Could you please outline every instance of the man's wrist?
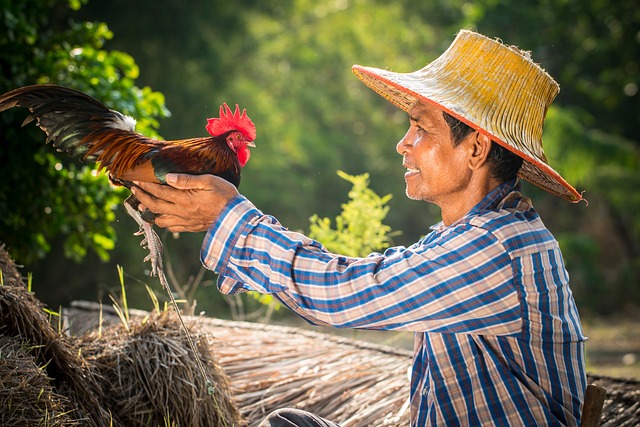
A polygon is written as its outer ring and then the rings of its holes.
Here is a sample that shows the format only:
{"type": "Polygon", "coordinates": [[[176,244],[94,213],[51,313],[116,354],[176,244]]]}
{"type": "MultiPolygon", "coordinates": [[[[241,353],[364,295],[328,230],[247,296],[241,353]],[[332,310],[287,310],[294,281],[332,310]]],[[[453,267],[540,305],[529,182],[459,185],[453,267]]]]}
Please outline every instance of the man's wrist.
{"type": "Polygon", "coordinates": [[[243,230],[251,220],[258,216],[262,216],[262,214],[250,201],[240,194],[238,194],[230,199],[211,224],[207,232],[202,245],[200,257],[202,263],[206,268],[221,274],[226,267],[232,251],[243,230]]]}

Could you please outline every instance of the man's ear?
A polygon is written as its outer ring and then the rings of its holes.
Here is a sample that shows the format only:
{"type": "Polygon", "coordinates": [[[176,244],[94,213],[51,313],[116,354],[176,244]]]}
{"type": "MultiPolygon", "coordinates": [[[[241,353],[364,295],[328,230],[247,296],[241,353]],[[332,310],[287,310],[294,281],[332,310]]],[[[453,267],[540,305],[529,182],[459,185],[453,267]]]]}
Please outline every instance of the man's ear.
{"type": "Polygon", "coordinates": [[[469,168],[472,170],[477,170],[486,163],[492,142],[489,137],[477,131],[470,135],[471,142],[470,140],[468,151],[469,155],[468,160],[469,168]]]}

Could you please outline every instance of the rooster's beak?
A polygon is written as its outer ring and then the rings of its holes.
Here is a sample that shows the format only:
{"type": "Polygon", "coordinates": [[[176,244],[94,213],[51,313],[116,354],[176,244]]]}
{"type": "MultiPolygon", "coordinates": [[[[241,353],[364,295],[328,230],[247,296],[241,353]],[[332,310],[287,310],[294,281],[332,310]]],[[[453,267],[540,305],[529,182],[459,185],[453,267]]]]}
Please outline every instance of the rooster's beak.
{"type": "Polygon", "coordinates": [[[253,142],[255,141],[249,141],[248,143],[247,141],[247,146],[250,147],[256,147],[255,143],[253,142]]]}

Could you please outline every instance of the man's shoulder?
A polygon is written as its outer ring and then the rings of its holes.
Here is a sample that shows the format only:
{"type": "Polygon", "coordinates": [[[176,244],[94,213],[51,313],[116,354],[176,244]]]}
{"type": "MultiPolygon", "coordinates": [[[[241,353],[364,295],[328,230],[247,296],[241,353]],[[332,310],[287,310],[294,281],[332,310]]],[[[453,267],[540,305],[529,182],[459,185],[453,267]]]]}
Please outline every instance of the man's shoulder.
{"type": "Polygon", "coordinates": [[[472,215],[467,218],[469,226],[481,228],[491,234],[514,256],[520,256],[524,253],[538,252],[557,248],[557,242],[554,237],[544,224],[537,213],[532,209],[522,210],[496,209],[482,211],[472,215]]]}

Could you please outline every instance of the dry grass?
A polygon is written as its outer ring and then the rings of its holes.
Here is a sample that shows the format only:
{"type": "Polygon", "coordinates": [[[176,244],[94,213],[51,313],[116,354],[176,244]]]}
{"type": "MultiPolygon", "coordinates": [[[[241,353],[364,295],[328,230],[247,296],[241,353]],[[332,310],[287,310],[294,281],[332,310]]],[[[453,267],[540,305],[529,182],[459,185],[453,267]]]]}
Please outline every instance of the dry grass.
{"type": "Polygon", "coordinates": [[[56,426],[75,426],[81,424],[68,412],[73,406],[65,396],[58,394],[55,390],[53,380],[37,365],[36,360],[31,354],[31,349],[18,341],[4,336],[0,336],[0,409],[0,425],[5,426],[21,425],[56,426]]]}
{"type": "Polygon", "coordinates": [[[0,264],[3,280],[0,290],[0,404],[0,426],[96,426],[101,427],[136,426],[215,426],[226,427],[243,425],[242,418],[230,394],[228,379],[210,351],[212,347],[205,336],[195,333],[200,356],[205,363],[208,377],[215,383],[215,391],[210,396],[175,314],[169,312],[152,314],[137,319],[126,325],[119,323],[81,337],[71,337],[59,332],[56,316],[45,308],[25,286],[21,277],[14,274],[15,268],[0,245],[0,264]]]}
{"type": "MultiPolygon", "coordinates": [[[[82,420],[84,425],[95,426],[108,426],[110,418],[108,411],[103,408],[96,396],[95,392],[99,378],[95,375],[95,371],[81,358],[71,340],[52,326],[41,302],[21,284],[9,285],[5,283],[0,289],[0,336],[14,341],[14,345],[20,345],[30,349],[29,354],[36,366],[52,379],[56,392],[66,397],[68,402],[66,409],[75,420],[82,420]]],[[[34,386],[32,391],[37,397],[41,391],[40,387],[34,386]]],[[[9,361],[3,357],[3,364],[9,361]]]]}
{"type": "Polygon", "coordinates": [[[227,377],[215,361],[206,337],[198,334],[194,335],[208,376],[216,385],[212,395],[208,395],[206,385],[175,315],[171,312],[155,313],[147,317],[132,319],[127,330],[121,325],[115,325],[107,328],[100,333],[93,331],[79,338],[78,343],[84,358],[105,380],[100,383],[101,402],[112,410],[117,419],[116,425],[131,426],[164,425],[168,423],[189,427],[210,426],[230,427],[242,425],[241,416],[231,396],[227,377]]]}

